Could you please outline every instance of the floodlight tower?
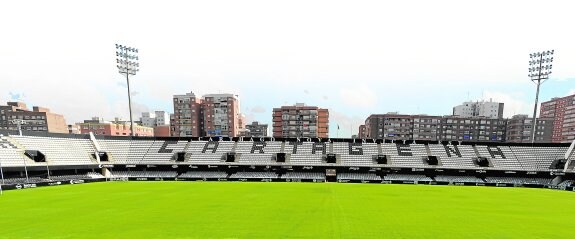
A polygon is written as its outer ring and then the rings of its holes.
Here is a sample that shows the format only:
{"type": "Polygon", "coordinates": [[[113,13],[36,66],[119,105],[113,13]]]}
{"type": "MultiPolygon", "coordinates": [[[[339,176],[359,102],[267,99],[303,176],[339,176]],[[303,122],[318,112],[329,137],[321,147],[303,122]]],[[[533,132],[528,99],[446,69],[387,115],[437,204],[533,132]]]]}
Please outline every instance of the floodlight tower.
{"type": "MultiPolygon", "coordinates": [[[[21,129],[23,124],[28,123],[24,120],[20,119],[13,119],[12,122],[14,124],[16,124],[19,132],[19,136],[22,136],[22,129],[21,129]]],[[[29,178],[28,174],[27,167],[26,159],[23,158],[24,168],[25,168],[26,182],[29,183],[29,178]]],[[[3,172],[2,173],[3,175],[3,172]]]]}
{"type": "Polygon", "coordinates": [[[535,141],[536,131],[536,119],[539,93],[541,84],[545,82],[549,77],[551,73],[553,59],[554,50],[538,52],[530,54],[529,69],[529,76],[532,82],[534,82],[537,86],[533,117],[532,126],[532,143],[536,142],[535,141]]]}
{"type": "Polygon", "coordinates": [[[135,75],[139,70],[139,65],[138,50],[137,48],[129,47],[122,45],[116,44],[116,53],[117,67],[120,74],[125,74],[126,78],[128,93],[129,106],[130,122],[130,135],[134,137],[134,132],[133,127],[134,123],[133,121],[132,110],[131,97],[129,75],[135,75]]]}

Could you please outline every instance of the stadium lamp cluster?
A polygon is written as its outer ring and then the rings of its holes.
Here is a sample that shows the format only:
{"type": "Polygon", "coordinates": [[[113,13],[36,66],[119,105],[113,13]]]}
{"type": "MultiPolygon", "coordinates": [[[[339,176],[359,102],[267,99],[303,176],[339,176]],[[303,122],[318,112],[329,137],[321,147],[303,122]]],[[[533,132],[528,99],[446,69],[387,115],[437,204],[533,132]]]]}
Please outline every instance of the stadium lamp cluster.
{"type": "Polygon", "coordinates": [[[139,61],[138,63],[139,58],[138,56],[139,50],[136,48],[124,46],[125,45],[116,44],[116,60],[117,66],[119,73],[126,76],[126,81],[127,85],[129,106],[130,116],[130,135],[134,137],[134,132],[133,128],[134,124],[133,120],[132,111],[131,97],[130,88],[130,84],[129,75],[135,75],[139,70],[139,61]]]}
{"type": "Polygon", "coordinates": [[[532,82],[534,82],[537,86],[534,108],[532,123],[532,131],[531,140],[534,144],[536,135],[537,127],[536,129],[537,115],[537,110],[539,98],[539,93],[541,84],[547,80],[552,72],[552,67],[554,50],[545,51],[533,53],[530,54],[529,69],[529,76],[532,82]]]}
{"type": "Polygon", "coordinates": [[[116,45],[116,56],[117,66],[120,74],[124,74],[135,75],[139,70],[139,61],[138,63],[139,58],[137,54],[139,52],[137,48],[129,47],[117,44],[116,45]]]}
{"type": "Polygon", "coordinates": [[[549,50],[551,51],[546,51],[534,53],[530,54],[529,68],[529,72],[528,77],[535,79],[547,79],[552,72],[552,67],[554,50],[549,50]]]}

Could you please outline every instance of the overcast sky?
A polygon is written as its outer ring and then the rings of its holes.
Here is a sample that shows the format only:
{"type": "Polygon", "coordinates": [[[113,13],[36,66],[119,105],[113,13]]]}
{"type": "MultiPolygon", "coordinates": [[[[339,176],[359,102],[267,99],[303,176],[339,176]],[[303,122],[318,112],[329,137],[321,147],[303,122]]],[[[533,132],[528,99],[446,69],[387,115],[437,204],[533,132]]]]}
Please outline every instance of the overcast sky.
{"type": "Polygon", "coordinates": [[[172,111],[171,96],[192,91],[199,95],[210,93],[234,93],[241,97],[241,109],[248,119],[271,123],[271,111],[273,107],[300,102],[330,109],[330,136],[336,136],[338,123],[340,137],[356,134],[358,125],[370,114],[394,111],[438,115],[450,114],[453,106],[467,100],[491,99],[505,103],[505,116],[522,113],[532,114],[535,86],[527,76],[529,53],[542,50],[556,49],[553,77],[543,85],[540,100],[545,100],[575,92],[575,41],[573,1],[403,1],[270,1],[90,1],[53,1],[4,1],[0,8],[0,103],[10,100],[21,100],[30,105],[42,105],[64,115],[69,123],[78,122],[96,115],[110,119],[116,116],[127,118],[128,114],[125,80],[115,66],[115,42],[140,48],[140,71],[131,82],[135,111],[162,110],[172,111]]]}

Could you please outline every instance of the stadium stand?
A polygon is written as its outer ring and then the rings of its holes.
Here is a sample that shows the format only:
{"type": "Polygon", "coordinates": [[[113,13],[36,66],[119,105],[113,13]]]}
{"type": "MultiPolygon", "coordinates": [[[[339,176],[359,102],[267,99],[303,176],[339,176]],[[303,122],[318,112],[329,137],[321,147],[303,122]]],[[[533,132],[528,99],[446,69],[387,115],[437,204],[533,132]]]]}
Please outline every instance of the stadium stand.
{"type": "Polygon", "coordinates": [[[566,180],[558,184],[559,187],[569,187],[574,185],[575,184],[575,180],[566,180]]]}
{"type": "Polygon", "coordinates": [[[18,178],[5,178],[4,181],[4,185],[13,184],[33,183],[46,182],[47,182],[51,181],[45,178],[37,177],[31,177],[27,178],[29,179],[20,177],[18,178]]]}
{"type": "Polygon", "coordinates": [[[1,163],[3,167],[16,166],[22,166],[26,163],[30,164],[34,164],[35,162],[27,158],[24,154],[24,150],[11,141],[9,137],[7,136],[0,135],[0,157],[1,163]]]}
{"type": "Polygon", "coordinates": [[[240,154],[239,158],[238,163],[242,164],[259,165],[268,165],[272,163],[272,159],[275,154],[281,151],[282,142],[277,142],[269,141],[271,142],[259,141],[245,141],[241,142],[237,142],[235,153],[240,154]]]}
{"type": "Polygon", "coordinates": [[[139,163],[142,164],[166,164],[171,163],[170,160],[172,160],[174,153],[179,152],[184,152],[185,148],[188,143],[187,141],[181,141],[183,140],[175,141],[159,140],[155,140],[146,151],[146,153],[142,159],[139,163]]]}
{"type": "Polygon", "coordinates": [[[472,159],[476,156],[471,146],[467,145],[453,145],[433,144],[429,144],[428,146],[432,155],[437,156],[443,167],[448,168],[474,168],[476,167],[472,159]]]}
{"type": "Polygon", "coordinates": [[[443,175],[439,175],[435,177],[434,176],[435,181],[440,182],[459,183],[484,183],[486,182],[482,179],[472,176],[455,176],[443,175]]]}
{"type": "Polygon", "coordinates": [[[89,139],[64,138],[50,137],[47,139],[43,137],[27,136],[12,136],[12,138],[25,148],[28,150],[37,150],[42,152],[46,157],[47,163],[51,165],[74,165],[93,164],[94,162],[90,155],[95,152],[93,145],[89,139]]]}
{"type": "Polygon", "coordinates": [[[487,158],[493,163],[493,167],[496,167],[501,169],[512,170],[523,170],[522,166],[514,155],[511,151],[508,146],[494,146],[476,145],[475,147],[480,156],[487,158]]]}
{"type": "Polygon", "coordinates": [[[111,177],[117,177],[138,178],[176,178],[177,174],[177,172],[169,171],[113,171],[111,177]]]}
{"type": "Polygon", "coordinates": [[[236,142],[226,141],[191,141],[188,146],[188,153],[191,153],[191,156],[189,160],[191,163],[200,164],[221,164],[224,157],[228,152],[233,152],[232,150],[236,142]]]}
{"type": "Polygon", "coordinates": [[[294,165],[321,165],[323,160],[323,155],[327,154],[327,143],[305,142],[286,142],[284,147],[284,152],[291,153],[290,163],[294,165]]]}
{"type": "Polygon", "coordinates": [[[350,166],[369,166],[373,164],[372,157],[378,155],[378,145],[374,143],[367,143],[337,142],[333,142],[333,153],[340,155],[340,164],[350,166]]]}
{"type": "Polygon", "coordinates": [[[544,185],[550,185],[552,180],[553,179],[539,178],[529,178],[509,177],[486,177],[485,180],[488,183],[493,183],[514,184],[525,184],[544,185]]]}
{"type": "Polygon", "coordinates": [[[341,173],[337,175],[337,179],[340,180],[352,180],[371,181],[380,181],[382,180],[381,177],[375,174],[371,173],[341,173]]]}
{"type": "MultiPolygon", "coordinates": [[[[391,142],[342,139],[332,142],[327,139],[269,139],[207,138],[142,138],[99,136],[95,137],[50,134],[42,135],[9,135],[2,132],[0,139],[0,162],[6,175],[6,183],[27,183],[24,171],[29,172],[28,183],[87,179],[140,178],[223,179],[229,180],[250,179],[343,181],[386,181],[394,183],[421,182],[487,184],[505,184],[527,186],[573,188],[573,167],[563,170],[568,144],[527,144],[432,142],[391,142]],[[96,162],[96,152],[108,154],[108,162],[96,162]],[[489,162],[487,167],[479,167],[474,160],[485,157],[489,162]],[[46,156],[44,161],[30,159],[32,151],[46,156]],[[274,159],[278,153],[285,153],[286,162],[278,162],[274,159]],[[377,156],[386,156],[387,163],[377,164],[377,156]],[[331,155],[336,157],[336,163],[328,163],[326,158],[331,155]],[[433,166],[427,158],[437,158],[438,164],[433,166]]],[[[575,159],[573,152],[568,159],[575,159]]]]}
{"type": "Polygon", "coordinates": [[[388,162],[388,165],[395,167],[403,167],[410,168],[417,167],[421,168],[425,167],[422,157],[428,156],[426,151],[424,145],[420,144],[410,144],[412,145],[405,144],[401,144],[385,143],[381,145],[382,149],[384,155],[390,155],[391,162],[388,162]]]}
{"type": "Polygon", "coordinates": [[[433,181],[431,178],[424,175],[417,175],[397,174],[389,174],[384,176],[384,180],[395,181],[408,181],[419,182],[417,181],[425,182],[429,182],[433,181]]]}
{"type": "Polygon", "coordinates": [[[278,174],[274,172],[238,172],[231,175],[230,174],[230,178],[242,179],[243,178],[248,178],[265,179],[269,179],[278,178],[278,174]]]}
{"type": "Polygon", "coordinates": [[[178,176],[178,178],[200,179],[207,178],[217,179],[222,178],[227,178],[228,174],[226,172],[216,171],[188,171],[178,176]]]}
{"type": "Polygon", "coordinates": [[[280,177],[283,179],[299,179],[318,180],[325,180],[326,178],[324,173],[314,172],[287,172],[280,177]]]}
{"type": "Polygon", "coordinates": [[[521,164],[523,168],[530,170],[539,171],[546,171],[550,169],[551,163],[555,160],[562,159],[567,150],[567,147],[534,147],[514,146],[510,147],[512,153],[516,156],[518,160],[521,164]]]}

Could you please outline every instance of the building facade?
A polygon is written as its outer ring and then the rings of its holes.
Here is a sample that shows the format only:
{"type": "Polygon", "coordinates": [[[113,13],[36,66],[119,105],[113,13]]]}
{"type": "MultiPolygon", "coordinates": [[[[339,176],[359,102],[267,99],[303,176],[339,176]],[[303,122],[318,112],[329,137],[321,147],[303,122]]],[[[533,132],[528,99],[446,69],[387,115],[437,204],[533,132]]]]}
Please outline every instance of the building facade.
{"type": "Polygon", "coordinates": [[[240,112],[239,103],[239,99],[234,94],[209,94],[204,96],[202,104],[202,109],[204,117],[204,129],[206,136],[227,136],[232,137],[239,136],[239,131],[244,127],[240,125],[242,116],[240,112]]]}
{"type": "Polygon", "coordinates": [[[447,141],[463,141],[486,142],[501,142],[505,141],[506,133],[506,119],[478,117],[443,116],[441,119],[441,131],[440,140],[447,141]]]}
{"type": "Polygon", "coordinates": [[[412,122],[413,120],[413,139],[416,140],[431,140],[429,141],[441,140],[440,134],[441,130],[441,121],[442,117],[438,116],[420,115],[413,115],[412,122]]]}
{"type": "Polygon", "coordinates": [[[17,120],[23,120],[24,122],[21,126],[22,131],[36,131],[54,133],[62,133],[66,134],[69,133],[68,126],[63,115],[51,113],[49,109],[36,106],[30,111],[24,102],[8,102],[7,105],[0,106],[0,129],[17,131],[18,129],[17,124],[12,121],[17,120]]]}
{"type": "Polygon", "coordinates": [[[358,129],[358,135],[357,133],[358,138],[363,139],[367,139],[366,125],[364,124],[365,125],[360,125],[358,129]]]}
{"type": "Polygon", "coordinates": [[[165,125],[161,126],[157,126],[153,128],[154,136],[157,137],[169,137],[171,136],[170,131],[170,126],[168,125],[165,125]]]}
{"type": "Polygon", "coordinates": [[[434,141],[438,140],[447,141],[494,141],[501,142],[505,140],[506,119],[490,119],[482,117],[439,116],[419,115],[408,115],[393,113],[370,115],[366,120],[364,125],[360,126],[360,136],[363,138],[369,138],[391,140],[423,140],[434,141]]]}
{"type": "MultiPolygon", "coordinates": [[[[531,143],[532,133],[532,118],[525,115],[514,115],[510,120],[509,118],[507,122],[506,137],[506,142],[519,143],[531,143]]],[[[536,143],[550,143],[552,139],[553,129],[553,118],[537,118],[537,128],[535,140],[536,143]]]]}
{"type": "Polygon", "coordinates": [[[316,106],[307,106],[304,104],[299,103],[293,106],[283,106],[280,108],[274,108],[272,113],[273,129],[273,137],[314,137],[325,138],[329,137],[329,111],[326,109],[322,109],[316,106]]]}
{"type": "Polygon", "coordinates": [[[495,118],[499,118],[499,119],[503,118],[504,103],[481,101],[475,102],[464,102],[463,104],[453,107],[453,115],[463,117],[476,117],[495,118]]]}
{"type": "Polygon", "coordinates": [[[198,97],[192,92],[181,95],[174,95],[173,98],[174,113],[173,116],[170,116],[171,124],[171,135],[180,137],[181,136],[185,136],[198,137],[205,136],[204,131],[204,123],[203,119],[201,102],[201,98],[198,97]]]}
{"type": "Polygon", "coordinates": [[[142,112],[142,115],[140,119],[142,126],[151,127],[162,126],[169,125],[170,121],[169,123],[170,118],[168,113],[164,111],[156,111],[154,112],[142,112]]]}
{"type": "Polygon", "coordinates": [[[553,120],[552,139],[550,140],[554,143],[567,143],[572,142],[575,138],[575,95],[565,96],[567,97],[554,98],[541,104],[540,115],[541,118],[552,118],[553,120]]]}
{"type": "Polygon", "coordinates": [[[227,136],[232,137],[239,136],[240,129],[243,129],[243,122],[240,110],[239,98],[235,95],[231,94],[208,94],[201,98],[196,96],[193,92],[182,95],[174,95],[173,99],[174,109],[174,115],[170,116],[171,128],[171,136],[178,136],[198,137],[209,136],[227,136]]]}
{"type": "Polygon", "coordinates": [[[245,124],[245,129],[242,134],[241,136],[250,137],[268,137],[268,124],[262,124],[256,121],[255,121],[250,124],[246,125],[245,124]]]}
{"type": "Polygon", "coordinates": [[[439,140],[439,126],[441,117],[437,116],[419,115],[411,115],[399,114],[395,112],[384,114],[375,114],[371,115],[366,119],[365,124],[360,126],[360,131],[359,136],[362,138],[371,138],[393,140],[439,140]]]}
{"type": "MultiPolygon", "coordinates": [[[[88,134],[91,132],[96,135],[115,136],[130,136],[130,122],[122,120],[118,118],[111,122],[105,121],[101,118],[97,117],[94,117],[90,120],[86,120],[82,123],[79,123],[80,131],[83,134],[88,134]]],[[[142,137],[150,137],[154,136],[154,128],[142,126],[134,123],[134,135],[142,137]]]]}

